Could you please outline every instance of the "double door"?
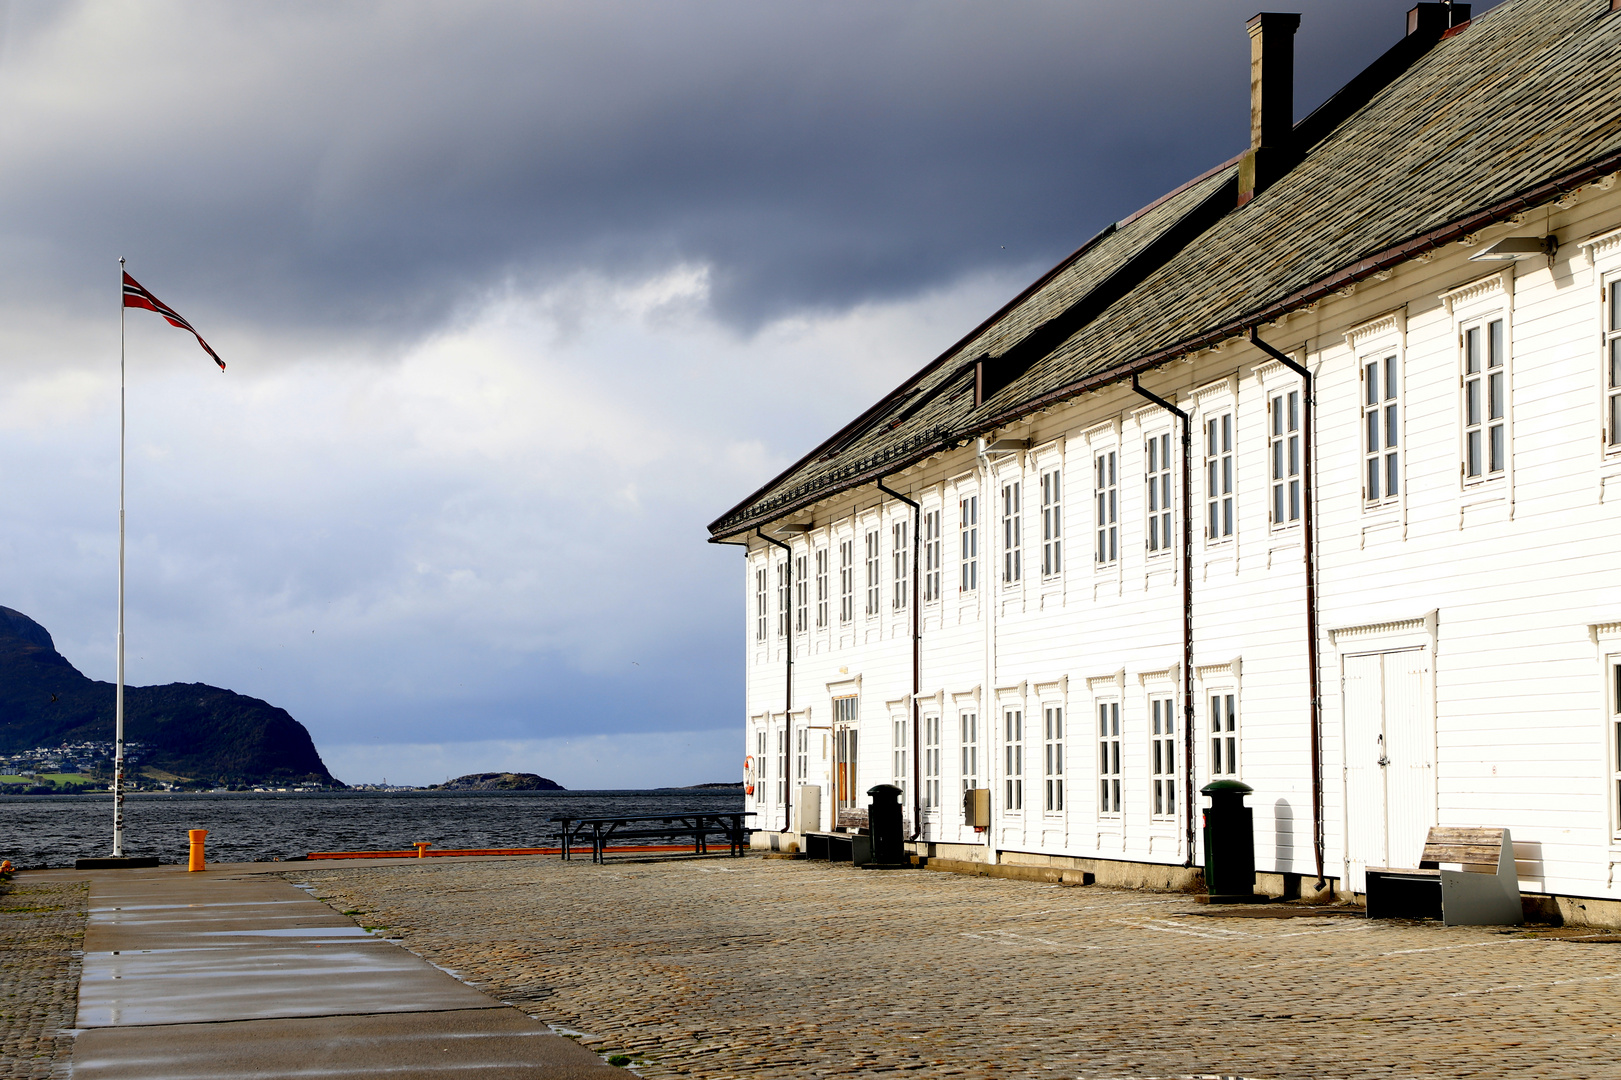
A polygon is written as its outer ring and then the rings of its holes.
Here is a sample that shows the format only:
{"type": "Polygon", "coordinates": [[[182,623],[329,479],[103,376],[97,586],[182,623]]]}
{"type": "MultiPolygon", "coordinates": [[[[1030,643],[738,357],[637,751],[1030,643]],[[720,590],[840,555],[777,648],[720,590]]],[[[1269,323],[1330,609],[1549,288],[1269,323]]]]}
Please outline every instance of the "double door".
{"type": "Polygon", "coordinates": [[[1433,679],[1428,649],[1413,649],[1344,656],[1343,661],[1343,698],[1345,725],[1347,863],[1350,889],[1359,893],[1365,890],[1365,869],[1370,866],[1416,866],[1428,829],[1437,823],[1436,742],[1433,679]]]}

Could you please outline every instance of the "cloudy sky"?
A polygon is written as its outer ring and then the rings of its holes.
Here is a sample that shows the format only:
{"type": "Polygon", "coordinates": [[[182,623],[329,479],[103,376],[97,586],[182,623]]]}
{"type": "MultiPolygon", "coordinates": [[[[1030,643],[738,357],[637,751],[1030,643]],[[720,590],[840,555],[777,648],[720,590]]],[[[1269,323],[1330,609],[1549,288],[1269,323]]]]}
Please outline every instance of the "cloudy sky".
{"type": "MultiPolygon", "coordinates": [[[[740,754],[743,592],[737,549],[706,545],[705,525],[943,348],[1091,234],[1248,144],[1248,0],[1079,0],[480,3],[28,2],[4,7],[0,81],[0,601],[43,622],[71,662],[97,679],[114,677],[119,326],[116,260],[195,323],[231,366],[222,376],[187,335],[138,310],[128,320],[129,681],[206,681],[275,702],[307,725],[333,772],[347,781],[431,782],[469,770],[536,770],[574,788],[730,780],[740,754]]],[[[1301,3],[1297,100],[1302,116],[1402,34],[1407,0],[1301,3]]]]}

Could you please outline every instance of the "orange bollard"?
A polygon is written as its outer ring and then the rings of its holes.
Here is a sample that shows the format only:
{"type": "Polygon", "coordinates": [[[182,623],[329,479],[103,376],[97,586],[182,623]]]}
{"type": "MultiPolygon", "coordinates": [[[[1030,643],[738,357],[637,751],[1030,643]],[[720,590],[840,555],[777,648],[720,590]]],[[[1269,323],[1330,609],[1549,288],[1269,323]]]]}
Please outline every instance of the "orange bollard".
{"type": "Polygon", "coordinates": [[[414,842],[412,846],[416,848],[418,858],[425,858],[425,849],[432,845],[432,842],[414,842]]]}
{"type": "Polygon", "coordinates": [[[192,872],[203,871],[205,867],[204,846],[208,830],[204,829],[189,830],[190,847],[188,871],[192,872]]]}

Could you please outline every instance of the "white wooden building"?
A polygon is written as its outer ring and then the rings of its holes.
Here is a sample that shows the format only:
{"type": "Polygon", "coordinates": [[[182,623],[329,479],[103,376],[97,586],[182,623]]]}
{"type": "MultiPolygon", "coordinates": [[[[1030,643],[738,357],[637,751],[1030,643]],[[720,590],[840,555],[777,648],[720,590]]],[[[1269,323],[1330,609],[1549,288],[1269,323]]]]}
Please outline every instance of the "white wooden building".
{"type": "Polygon", "coordinates": [[[901,785],[916,850],[937,856],[1093,868],[1102,880],[1179,885],[1198,863],[1199,786],[1230,775],[1253,787],[1258,869],[1273,889],[1360,891],[1366,865],[1413,865],[1430,824],[1510,827],[1524,890],[1587,905],[1592,920],[1621,890],[1621,188],[1621,17],[1608,0],[1511,0],[1471,22],[1463,5],[1419,4],[1402,40],[1308,119],[1290,125],[1294,15],[1252,19],[1252,149],[1099,235],[892,393],[712,525],[713,541],[746,544],[747,745],[758,779],[749,803],[765,830],[824,828],[880,781],[901,785]],[[989,827],[964,824],[963,789],[990,789],[989,827]]]}

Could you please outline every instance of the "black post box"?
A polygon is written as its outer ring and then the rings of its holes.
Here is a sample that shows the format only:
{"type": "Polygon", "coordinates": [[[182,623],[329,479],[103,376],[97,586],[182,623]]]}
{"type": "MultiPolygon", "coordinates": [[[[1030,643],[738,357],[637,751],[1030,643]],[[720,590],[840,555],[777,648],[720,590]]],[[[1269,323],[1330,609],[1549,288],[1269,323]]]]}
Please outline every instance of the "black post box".
{"type": "Polygon", "coordinates": [[[1213,903],[1235,903],[1252,902],[1256,898],[1255,889],[1253,810],[1244,804],[1244,799],[1253,789],[1237,780],[1217,780],[1206,785],[1200,790],[1211,802],[1203,812],[1203,827],[1205,883],[1209,901],[1213,903]]]}
{"type": "Polygon", "coordinates": [[[871,799],[868,824],[871,837],[873,861],[879,864],[896,865],[905,862],[904,837],[900,799],[902,790],[891,784],[878,784],[867,791],[871,799]]]}

